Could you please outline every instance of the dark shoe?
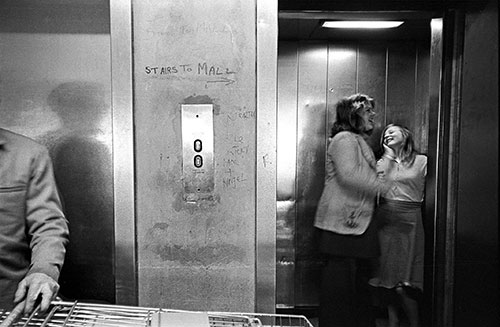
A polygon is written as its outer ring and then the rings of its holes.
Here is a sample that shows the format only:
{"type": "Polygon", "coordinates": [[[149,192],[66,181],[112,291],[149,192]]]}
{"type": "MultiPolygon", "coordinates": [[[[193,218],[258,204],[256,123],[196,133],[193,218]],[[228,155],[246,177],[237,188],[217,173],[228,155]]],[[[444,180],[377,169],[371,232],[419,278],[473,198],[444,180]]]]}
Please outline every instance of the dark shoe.
{"type": "Polygon", "coordinates": [[[400,282],[394,287],[397,288],[402,288],[406,295],[411,298],[415,300],[419,300],[422,296],[423,295],[422,290],[408,282],[400,282]]]}

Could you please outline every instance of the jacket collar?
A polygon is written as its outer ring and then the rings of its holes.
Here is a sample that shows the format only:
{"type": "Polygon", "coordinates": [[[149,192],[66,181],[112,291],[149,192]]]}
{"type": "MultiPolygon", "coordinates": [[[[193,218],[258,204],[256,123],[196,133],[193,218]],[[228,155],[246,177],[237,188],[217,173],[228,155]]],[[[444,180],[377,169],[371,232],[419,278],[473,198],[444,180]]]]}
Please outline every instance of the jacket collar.
{"type": "Polygon", "coordinates": [[[357,139],[361,149],[361,151],[363,155],[368,162],[371,167],[374,168],[376,167],[376,162],[375,157],[373,151],[370,147],[366,141],[361,135],[355,134],[356,139],[357,139]]]}

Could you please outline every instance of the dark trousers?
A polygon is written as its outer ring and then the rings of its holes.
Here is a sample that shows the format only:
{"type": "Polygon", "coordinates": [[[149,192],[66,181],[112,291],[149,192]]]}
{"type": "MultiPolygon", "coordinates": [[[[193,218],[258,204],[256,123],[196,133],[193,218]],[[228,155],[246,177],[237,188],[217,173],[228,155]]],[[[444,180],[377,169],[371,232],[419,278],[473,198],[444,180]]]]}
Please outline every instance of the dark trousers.
{"type": "Polygon", "coordinates": [[[321,284],[320,297],[319,327],[356,327],[375,326],[375,314],[371,299],[372,298],[368,281],[372,275],[373,263],[373,259],[364,259],[347,257],[329,256],[327,265],[323,268],[321,284]]]}

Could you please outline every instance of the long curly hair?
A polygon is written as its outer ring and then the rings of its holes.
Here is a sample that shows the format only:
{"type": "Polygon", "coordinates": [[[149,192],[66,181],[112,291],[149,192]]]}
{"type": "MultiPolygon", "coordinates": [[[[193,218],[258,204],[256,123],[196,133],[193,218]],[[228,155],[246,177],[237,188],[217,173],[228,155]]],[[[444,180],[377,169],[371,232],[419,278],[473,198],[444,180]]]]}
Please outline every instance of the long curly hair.
{"type": "Polygon", "coordinates": [[[373,108],[375,108],[375,103],[374,99],[367,95],[359,93],[343,98],[336,104],[336,120],[331,129],[330,137],[332,137],[336,134],[342,131],[349,131],[358,134],[364,133],[364,123],[359,113],[361,111],[369,104],[373,108]]]}

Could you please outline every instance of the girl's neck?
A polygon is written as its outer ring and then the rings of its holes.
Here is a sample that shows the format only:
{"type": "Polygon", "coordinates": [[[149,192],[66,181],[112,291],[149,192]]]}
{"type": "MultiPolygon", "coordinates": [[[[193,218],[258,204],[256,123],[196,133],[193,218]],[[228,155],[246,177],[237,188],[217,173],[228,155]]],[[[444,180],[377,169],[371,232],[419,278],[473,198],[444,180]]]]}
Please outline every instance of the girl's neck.
{"type": "Polygon", "coordinates": [[[389,153],[388,151],[387,156],[394,160],[398,161],[399,163],[401,160],[401,148],[396,148],[396,149],[389,147],[389,153]]]}

